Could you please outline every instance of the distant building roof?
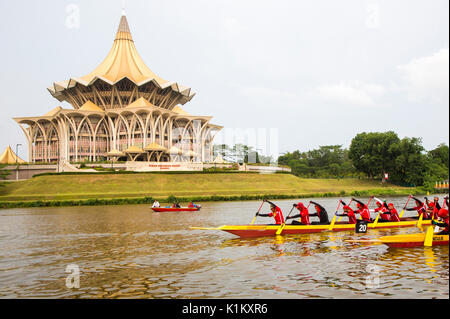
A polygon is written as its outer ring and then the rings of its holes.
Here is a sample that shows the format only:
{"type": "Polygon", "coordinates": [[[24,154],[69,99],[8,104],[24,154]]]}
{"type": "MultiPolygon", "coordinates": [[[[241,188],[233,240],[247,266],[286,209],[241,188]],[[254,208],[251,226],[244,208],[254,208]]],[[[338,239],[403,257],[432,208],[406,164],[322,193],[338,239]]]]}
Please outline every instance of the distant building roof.
{"type": "Polygon", "coordinates": [[[25,161],[23,160],[15,154],[12,150],[10,146],[8,146],[4,152],[0,155],[0,164],[8,164],[25,163],[25,161]]]}

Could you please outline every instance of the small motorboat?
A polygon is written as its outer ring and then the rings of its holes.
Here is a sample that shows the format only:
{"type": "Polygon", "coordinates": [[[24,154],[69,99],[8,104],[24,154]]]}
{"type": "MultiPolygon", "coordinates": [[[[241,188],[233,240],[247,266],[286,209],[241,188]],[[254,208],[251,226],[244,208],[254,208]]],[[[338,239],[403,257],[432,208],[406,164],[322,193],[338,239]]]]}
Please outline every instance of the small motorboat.
{"type": "Polygon", "coordinates": [[[197,205],[196,207],[155,207],[151,207],[151,209],[155,212],[193,212],[198,211],[201,209],[201,205],[197,205]]]}

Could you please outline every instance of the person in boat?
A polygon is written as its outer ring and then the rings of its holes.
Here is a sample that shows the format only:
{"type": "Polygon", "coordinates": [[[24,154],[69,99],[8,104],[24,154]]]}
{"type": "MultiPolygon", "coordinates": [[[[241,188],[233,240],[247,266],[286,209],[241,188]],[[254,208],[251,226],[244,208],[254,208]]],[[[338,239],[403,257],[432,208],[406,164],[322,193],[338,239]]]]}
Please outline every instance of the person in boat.
{"type": "Polygon", "coordinates": [[[400,222],[401,220],[395,207],[393,203],[390,203],[386,206],[388,207],[388,211],[390,215],[390,217],[389,221],[392,222],[400,222]]]}
{"type": "Polygon", "coordinates": [[[181,206],[179,202],[175,202],[172,207],[173,208],[181,208],[181,206]]]}
{"type": "Polygon", "coordinates": [[[156,199],[152,205],[152,208],[159,208],[160,206],[160,204],[156,199]]]}
{"type": "Polygon", "coordinates": [[[303,203],[300,202],[296,204],[293,204],[293,207],[297,208],[298,211],[299,209],[299,214],[291,216],[289,216],[285,219],[291,219],[300,218],[300,221],[293,220],[291,224],[294,225],[310,225],[309,216],[309,212],[307,207],[305,207],[303,203]]]}
{"type": "Polygon", "coordinates": [[[375,212],[380,214],[379,221],[380,222],[389,222],[390,220],[391,214],[389,211],[388,206],[385,201],[381,202],[383,201],[376,199],[376,202],[377,208],[375,208],[375,212]]]}
{"type": "Polygon", "coordinates": [[[188,208],[197,208],[197,205],[195,204],[191,201],[188,206],[188,208]]]}
{"type": "Polygon", "coordinates": [[[372,221],[370,217],[370,212],[367,206],[360,201],[357,200],[353,198],[353,200],[357,202],[357,209],[355,212],[355,214],[360,214],[361,217],[363,221],[370,222],[372,221]]]}
{"type": "Polygon", "coordinates": [[[423,215],[423,219],[429,219],[428,213],[424,203],[418,199],[414,197],[413,196],[414,201],[415,199],[416,207],[410,208],[406,208],[407,211],[417,211],[418,215],[418,217],[419,219],[421,215],[423,215]]]}
{"type": "Polygon", "coordinates": [[[449,213],[448,209],[441,208],[438,214],[439,219],[440,217],[441,222],[435,221],[436,220],[432,220],[432,224],[438,226],[438,227],[442,227],[445,229],[437,234],[440,235],[449,235],[449,213]]]}
{"type": "Polygon", "coordinates": [[[434,197],[433,203],[432,201],[431,203],[426,196],[425,199],[425,200],[428,207],[427,212],[428,215],[433,217],[432,218],[432,219],[436,219],[438,218],[438,214],[441,208],[440,204],[439,203],[439,197],[434,197]]]}
{"type": "Polygon", "coordinates": [[[319,218],[319,222],[313,222],[310,224],[315,224],[326,225],[330,223],[329,220],[328,214],[325,208],[319,204],[313,201],[310,201],[310,203],[314,204],[314,205],[316,212],[316,213],[309,214],[310,217],[316,216],[319,218]]]}
{"type": "Polygon", "coordinates": [[[280,225],[284,223],[284,218],[281,210],[279,207],[272,203],[270,203],[271,208],[271,212],[267,214],[256,213],[256,216],[267,217],[272,217],[275,219],[275,223],[276,225],[280,225]]]}
{"type": "Polygon", "coordinates": [[[352,224],[356,224],[357,222],[356,216],[354,211],[351,209],[349,205],[347,205],[343,202],[341,203],[344,205],[343,208],[344,213],[342,214],[338,214],[338,212],[335,213],[336,216],[341,216],[339,217],[347,216],[348,218],[348,223],[352,224]]]}

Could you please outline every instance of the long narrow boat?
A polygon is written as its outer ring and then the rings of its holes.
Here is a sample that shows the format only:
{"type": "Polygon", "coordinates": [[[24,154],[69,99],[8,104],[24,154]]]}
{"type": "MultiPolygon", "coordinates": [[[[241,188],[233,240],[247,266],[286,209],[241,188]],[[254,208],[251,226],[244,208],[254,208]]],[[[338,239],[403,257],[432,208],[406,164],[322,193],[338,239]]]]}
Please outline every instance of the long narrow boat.
{"type": "Polygon", "coordinates": [[[175,208],[169,207],[161,207],[157,208],[155,207],[150,208],[155,212],[190,212],[199,211],[201,207],[185,207],[175,208]]]}
{"type": "MultiPolygon", "coordinates": [[[[398,248],[403,247],[413,247],[424,246],[425,239],[426,235],[425,233],[417,233],[415,234],[406,234],[390,236],[384,236],[377,239],[371,240],[347,240],[347,242],[364,243],[380,243],[385,244],[389,246],[398,248]]],[[[449,245],[449,235],[444,235],[434,234],[433,237],[432,246],[443,245],[449,245]]]]}
{"type": "MultiPolygon", "coordinates": [[[[190,229],[199,230],[221,230],[243,238],[270,236],[275,236],[277,231],[280,227],[280,225],[224,225],[222,226],[213,228],[209,227],[190,227],[190,229]]],[[[295,234],[317,233],[326,231],[348,231],[355,230],[356,225],[342,222],[336,222],[331,230],[329,229],[331,225],[292,225],[286,224],[280,235],[295,234]]],[[[407,218],[401,218],[401,222],[387,222],[371,223],[367,224],[367,229],[380,229],[391,228],[410,227],[414,227],[418,225],[418,220],[414,218],[405,217],[407,218]]],[[[421,225],[430,225],[432,221],[428,220],[421,221],[421,225]]]]}

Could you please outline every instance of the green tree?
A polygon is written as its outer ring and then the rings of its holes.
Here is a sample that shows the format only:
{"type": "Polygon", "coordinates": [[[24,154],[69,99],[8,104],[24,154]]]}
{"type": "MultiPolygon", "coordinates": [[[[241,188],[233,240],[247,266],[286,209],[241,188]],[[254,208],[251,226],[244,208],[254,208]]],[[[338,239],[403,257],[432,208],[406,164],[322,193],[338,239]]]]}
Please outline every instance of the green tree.
{"type": "Polygon", "coordinates": [[[392,172],[395,158],[398,156],[398,148],[397,146],[400,140],[396,133],[392,131],[383,133],[377,132],[361,133],[355,136],[351,143],[348,155],[356,169],[366,174],[368,178],[373,178],[382,177],[385,172],[392,172]]]}
{"type": "Polygon", "coordinates": [[[449,146],[443,143],[441,143],[435,149],[428,152],[429,158],[431,160],[435,163],[445,165],[448,169],[449,165],[449,146]]]}
{"type": "Polygon", "coordinates": [[[436,182],[450,179],[449,178],[449,147],[445,144],[441,144],[436,148],[428,152],[426,159],[426,170],[424,178],[424,185],[427,190],[433,190],[436,182]]]}
{"type": "Polygon", "coordinates": [[[391,172],[391,177],[394,182],[398,183],[418,186],[423,184],[426,171],[426,156],[423,149],[421,138],[412,138],[405,138],[401,140],[401,142],[394,146],[398,155],[394,161],[394,166],[391,172]]]}

